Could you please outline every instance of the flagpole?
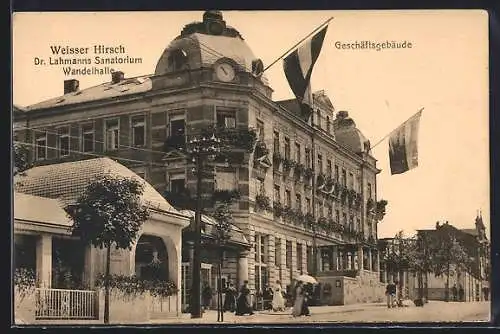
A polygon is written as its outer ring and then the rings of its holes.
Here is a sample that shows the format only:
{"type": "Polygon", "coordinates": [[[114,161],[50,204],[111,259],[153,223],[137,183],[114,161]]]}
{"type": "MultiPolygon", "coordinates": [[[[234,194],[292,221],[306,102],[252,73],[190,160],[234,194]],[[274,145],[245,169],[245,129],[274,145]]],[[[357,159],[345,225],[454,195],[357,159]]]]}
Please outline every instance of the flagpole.
{"type": "Polygon", "coordinates": [[[311,36],[330,22],[335,17],[330,17],[330,18],[313,31],[297,43],[289,49],[282,55],[265,68],[264,69],[262,72],[263,73],[272,66],[276,63],[281,59],[285,57],[289,53],[304,41],[311,36]]]}
{"type": "MultiPolygon", "coordinates": [[[[396,130],[393,130],[390,132],[377,142],[377,143],[370,147],[370,151],[375,147],[385,140],[388,137],[396,130]]],[[[400,124],[404,124],[405,123],[416,115],[424,110],[424,107],[422,107],[422,108],[406,120],[400,124]]]]}

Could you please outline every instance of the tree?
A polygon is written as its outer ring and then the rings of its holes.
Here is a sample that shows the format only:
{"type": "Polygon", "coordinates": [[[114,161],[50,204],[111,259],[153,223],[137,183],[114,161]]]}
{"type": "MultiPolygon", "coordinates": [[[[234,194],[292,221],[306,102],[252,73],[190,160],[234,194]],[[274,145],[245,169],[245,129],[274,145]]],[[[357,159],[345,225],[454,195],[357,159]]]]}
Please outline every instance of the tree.
{"type": "Polygon", "coordinates": [[[427,233],[419,233],[415,238],[415,242],[414,255],[411,264],[412,271],[417,274],[418,292],[418,299],[422,300],[427,295],[427,291],[424,291],[424,283],[423,276],[427,277],[429,273],[433,272],[433,263],[434,259],[432,255],[435,248],[436,238],[432,236],[427,233]]]}
{"type": "Polygon", "coordinates": [[[134,178],[108,175],[100,175],[91,182],[77,199],[76,204],[66,207],[67,214],[74,222],[72,229],[72,234],[78,237],[85,243],[101,248],[106,248],[105,291],[104,323],[109,323],[110,273],[110,259],[111,246],[115,245],[116,249],[131,249],[142,225],[149,218],[149,210],[141,203],[141,196],[144,190],[144,183],[134,178]]]}
{"type": "Polygon", "coordinates": [[[29,154],[28,156],[29,151],[27,147],[26,146],[19,143],[14,143],[13,146],[14,153],[14,157],[13,176],[19,175],[23,175],[23,172],[31,167],[31,165],[29,162],[29,154]]]}
{"type": "Polygon", "coordinates": [[[445,292],[445,300],[449,302],[449,283],[451,268],[454,266],[459,269],[470,270],[470,258],[462,244],[457,239],[452,226],[445,224],[436,228],[438,241],[432,243],[433,249],[431,249],[433,255],[432,268],[435,275],[438,276],[446,275],[445,292]]]}
{"type": "Polygon", "coordinates": [[[232,203],[229,200],[224,202],[219,202],[215,204],[215,208],[213,214],[213,218],[215,219],[216,223],[213,234],[218,250],[218,256],[219,258],[217,274],[218,284],[217,294],[218,300],[218,321],[223,321],[223,314],[222,281],[222,266],[224,250],[224,245],[229,241],[233,218],[229,205],[232,203]]]}
{"type": "Polygon", "coordinates": [[[392,240],[388,243],[386,253],[384,257],[385,266],[389,273],[393,275],[397,275],[399,282],[402,282],[403,272],[411,270],[411,263],[413,262],[415,255],[414,246],[415,242],[411,239],[408,239],[404,237],[403,231],[399,231],[392,240]]]}

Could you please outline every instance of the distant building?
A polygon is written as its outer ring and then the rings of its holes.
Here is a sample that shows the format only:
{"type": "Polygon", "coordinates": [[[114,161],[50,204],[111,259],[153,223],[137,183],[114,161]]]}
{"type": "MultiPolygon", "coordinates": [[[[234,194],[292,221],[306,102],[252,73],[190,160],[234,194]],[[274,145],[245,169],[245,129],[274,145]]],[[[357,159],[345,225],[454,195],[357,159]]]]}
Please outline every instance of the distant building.
{"type": "MultiPolygon", "coordinates": [[[[336,111],[331,101],[323,91],[314,93],[314,116],[307,122],[302,119],[296,99],[275,102],[261,62],[253,53],[238,31],[226,24],[220,11],[206,11],[202,22],[188,23],[160,56],[154,74],[128,78],[120,71],[113,72],[108,82],[81,90],[76,79],[64,81],[64,95],[32,105],[14,114],[17,139],[33,146],[31,160],[36,166],[106,156],[115,158],[146,180],[180,210],[185,208],[172,202],[187,190],[195,194],[196,178],[183,157],[168,149],[168,143],[176,139],[184,143],[192,130],[217,125],[228,128],[251,127],[258,130],[258,144],[253,156],[241,153],[239,162],[217,166],[213,177],[204,179],[202,186],[206,194],[218,190],[238,190],[242,197],[232,208],[236,226],[253,247],[243,242],[226,251],[222,278],[237,285],[248,279],[254,293],[279,279],[285,287],[303,272],[325,277],[340,277],[331,281],[334,290],[324,294],[324,303],[346,303],[375,300],[378,281],[377,222],[377,175],[380,171],[370,150],[370,144],[345,111],[336,111]],[[347,275],[350,283],[341,283],[347,275]]],[[[187,308],[191,271],[192,237],[187,228],[183,236],[182,265],[183,309],[187,308]]],[[[214,250],[208,246],[203,248],[202,280],[216,288],[214,250]]]]}
{"type": "MultiPolygon", "coordinates": [[[[441,225],[437,222],[435,230],[418,230],[416,239],[410,240],[404,242],[421,242],[425,237],[442,238],[443,233],[451,234],[462,246],[471,260],[471,264],[467,271],[452,265],[449,280],[449,300],[460,299],[464,301],[480,301],[489,299],[491,266],[490,259],[490,242],[486,235],[482,216],[478,213],[475,222],[475,229],[458,229],[447,222],[441,225]],[[456,287],[456,297],[454,293],[454,287],[456,287]],[[463,296],[459,290],[463,289],[463,296]]],[[[389,270],[383,260],[384,254],[388,249],[381,249],[382,256],[380,277],[382,282],[387,283],[392,279],[400,282],[404,290],[405,295],[412,299],[417,298],[419,293],[418,273],[414,273],[404,269],[399,275],[389,270]]],[[[440,275],[428,274],[422,276],[423,291],[424,297],[430,300],[446,300],[446,274],[440,275]]],[[[379,244],[385,247],[398,247],[393,238],[384,238],[379,240],[379,244]]]]}

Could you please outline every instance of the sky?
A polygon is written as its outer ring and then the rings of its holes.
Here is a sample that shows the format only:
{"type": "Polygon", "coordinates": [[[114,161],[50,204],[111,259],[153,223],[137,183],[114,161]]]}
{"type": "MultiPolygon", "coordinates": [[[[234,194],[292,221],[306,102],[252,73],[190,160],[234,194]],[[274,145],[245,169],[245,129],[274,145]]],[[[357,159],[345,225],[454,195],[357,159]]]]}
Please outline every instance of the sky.
{"type": "MultiPolygon", "coordinates": [[[[419,130],[419,166],[403,174],[390,176],[387,138],[374,147],[372,152],[381,171],[377,180],[378,199],[388,200],[386,217],[379,224],[379,237],[392,237],[400,230],[411,236],[416,229],[434,228],[436,221],[447,221],[459,228],[473,228],[477,211],[481,210],[488,233],[490,224],[489,185],[488,18],[484,10],[442,10],[431,11],[223,11],[224,20],[239,31],[254,53],[267,66],[332,16],[322,50],[314,68],[311,80],[312,91],[325,90],[337,110],[346,110],[373,146],[420,109],[424,107],[419,130]],[[412,48],[386,49],[342,49],[337,46],[356,41],[411,43],[412,48]]],[[[129,77],[153,73],[157,62],[163,51],[187,23],[201,21],[203,12],[191,12],[17,13],[13,15],[13,104],[27,106],[63,94],[63,81],[67,79],[60,66],[35,66],[35,58],[46,59],[51,55],[51,46],[87,47],[93,45],[124,46],[127,56],[142,58],[142,64],[127,64],[114,69],[121,70],[129,77]]],[[[283,71],[282,61],[265,71],[275,100],[294,98],[283,71]]],[[[107,76],[78,76],[81,89],[109,81],[107,76]]]]}

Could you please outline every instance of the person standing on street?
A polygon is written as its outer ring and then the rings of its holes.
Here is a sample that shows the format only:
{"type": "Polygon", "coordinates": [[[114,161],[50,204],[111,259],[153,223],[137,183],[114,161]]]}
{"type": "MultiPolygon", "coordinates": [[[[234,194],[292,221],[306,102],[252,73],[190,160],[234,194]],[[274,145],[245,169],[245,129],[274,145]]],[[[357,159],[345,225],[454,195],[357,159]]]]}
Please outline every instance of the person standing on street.
{"type": "Polygon", "coordinates": [[[254,314],[251,306],[248,299],[250,294],[250,290],[248,287],[248,282],[246,279],[241,287],[239,295],[237,299],[236,311],[235,315],[240,316],[246,314],[254,315],[252,314],[254,314]]]}
{"type": "Polygon", "coordinates": [[[224,306],[223,308],[224,312],[228,311],[233,312],[235,312],[236,296],[237,292],[232,283],[229,283],[227,288],[225,292],[224,306]]]}
{"type": "Polygon", "coordinates": [[[396,292],[397,289],[396,284],[395,284],[391,281],[386,287],[386,291],[385,293],[387,297],[387,304],[388,308],[390,308],[394,307],[396,292]]]}
{"type": "Polygon", "coordinates": [[[281,283],[278,279],[276,282],[276,286],[274,287],[272,304],[272,308],[276,313],[276,311],[281,312],[285,311],[285,302],[283,296],[283,290],[281,286],[281,283]]]}

